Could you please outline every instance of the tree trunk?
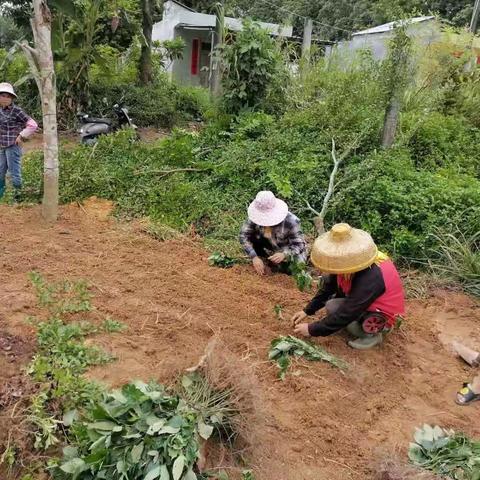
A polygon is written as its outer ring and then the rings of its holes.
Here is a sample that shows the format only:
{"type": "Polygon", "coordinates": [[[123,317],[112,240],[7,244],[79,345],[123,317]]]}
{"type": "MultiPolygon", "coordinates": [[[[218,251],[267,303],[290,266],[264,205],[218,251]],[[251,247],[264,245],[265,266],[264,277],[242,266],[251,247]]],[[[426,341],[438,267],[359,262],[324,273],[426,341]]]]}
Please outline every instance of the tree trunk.
{"type": "Polygon", "coordinates": [[[142,20],[143,41],[142,42],[139,70],[140,81],[142,85],[147,85],[153,82],[152,51],[152,42],[153,20],[153,15],[152,0],[141,0],[142,20]]]}
{"type": "Polygon", "coordinates": [[[56,222],[58,215],[58,206],[59,188],[58,184],[59,174],[58,145],[56,102],[56,83],[51,45],[51,14],[46,0],[33,0],[34,16],[31,21],[35,48],[30,47],[27,42],[23,42],[21,46],[27,58],[30,68],[35,79],[40,93],[41,99],[43,119],[44,159],[44,191],[42,207],[43,218],[48,222],[56,222]]]}
{"type": "Polygon", "coordinates": [[[391,148],[395,140],[396,133],[399,119],[400,109],[401,106],[398,97],[394,96],[390,100],[387,106],[385,114],[383,131],[382,140],[382,148],[391,148]]]}
{"type": "Polygon", "coordinates": [[[470,25],[470,30],[474,35],[476,32],[478,23],[480,16],[480,0],[476,0],[474,6],[474,8],[470,25]]]}

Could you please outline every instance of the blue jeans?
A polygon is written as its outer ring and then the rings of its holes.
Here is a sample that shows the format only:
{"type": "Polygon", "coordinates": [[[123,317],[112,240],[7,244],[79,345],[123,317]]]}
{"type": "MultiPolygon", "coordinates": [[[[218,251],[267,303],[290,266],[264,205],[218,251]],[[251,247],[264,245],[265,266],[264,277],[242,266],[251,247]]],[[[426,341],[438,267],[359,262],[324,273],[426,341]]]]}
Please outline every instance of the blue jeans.
{"type": "Polygon", "coordinates": [[[5,179],[7,171],[10,172],[12,183],[15,189],[19,189],[22,187],[21,164],[22,149],[17,145],[13,145],[6,148],[0,148],[0,199],[3,195],[5,190],[5,179]]]}

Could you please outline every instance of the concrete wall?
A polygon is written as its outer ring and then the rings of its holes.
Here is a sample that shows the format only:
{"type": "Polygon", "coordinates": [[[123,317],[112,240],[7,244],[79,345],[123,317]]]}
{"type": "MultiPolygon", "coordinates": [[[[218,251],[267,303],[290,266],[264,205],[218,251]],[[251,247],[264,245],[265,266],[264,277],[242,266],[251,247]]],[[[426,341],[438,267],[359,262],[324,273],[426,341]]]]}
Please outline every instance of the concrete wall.
{"type": "MultiPolygon", "coordinates": [[[[192,49],[192,39],[197,38],[210,43],[210,34],[204,28],[215,28],[216,18],[214,15],[203,14],[191,11],[172,1],[164,1],[163,20],[153,25],[152,41],[159,41],[172,40],[180,35],[187,44],[184,52],[184,56],[182,60],[175,60],[167,71],[178,81],[185,84],[200,85],[200,75],[192,76],[190,72],[192,49]],[[192,30],[184,28],[185,25],[192,26],[198,26],[200,30],[192,30]]],[[[292,27],[282,27],[278,25],[267,23],[260,23],[261,26],[269,31],[273,35],[281,35],[287,37],[292,36],[292,27]]],[[[226,17],[225,22],[228,29],[236,31],[241,30],[242,26],[242,20],[226,17]]],[[[207,61],[206,57],[204,52],[202,59],[203,63],[207,61]]]]}
{"type": "Polygon", "coordinates": [[[201,72],[202,67],[210,65],[210,58],[207,52],[201,52],[198,75],[192,75],[191,72],[192,47],[194,39],[198,39],[205,44],[211,44],[211,34],[209,31],[199,30],[188,30],[180,27],[175,30],[175,37],[181,37],[186,44],[184,52],[183,58],[174,62],[172,70],[172,76],[179,84],[198,86],[209,86],[204,82],[208,82],[208,72],[201,72]]]}
{"type": "MultiPolygon", "coordinates": [[[[382,60],[388,55],[388,44],[394,33],[394,30],[384,32],[371,34],[357,35],[353,36],[352,40],[339,43],[336,47],[327,49],[326,53],[327,57],[334,49],[340,53],[345,52],[355,52],[359,50],[367,49],[371,51],[375,59],[382,60]]],[[[441,39],[441,32],[440,27],[436,21],[426,21],[416,24],[410,25],[407,30],[408,35],[413,38],[416,43],[425,48],[441,39]]]]}
{"type": "MultiPolygon", "coordinates": [[[[174,2],[167,0],[164,4],[163,17],[161,22],[154,24],[153,29],[153,40],[158,40],[160,41],[174,39],[174,31],[177,26],[182,24],[187,25],[195,25],[203,27],[215,27],[216,19],[215,15],[203,14],[187,10],[174,2]]],[[[269,23],[259,22],[262,28],[266,29],[273,35],[280,35],[286,37],[292,36],[293,28],[290,26],[282,26],[269,23]]],[[[225,26],[231,30],[238,31],[242,29],[242,21],[231,17],[225,17],[225,26]]]]}

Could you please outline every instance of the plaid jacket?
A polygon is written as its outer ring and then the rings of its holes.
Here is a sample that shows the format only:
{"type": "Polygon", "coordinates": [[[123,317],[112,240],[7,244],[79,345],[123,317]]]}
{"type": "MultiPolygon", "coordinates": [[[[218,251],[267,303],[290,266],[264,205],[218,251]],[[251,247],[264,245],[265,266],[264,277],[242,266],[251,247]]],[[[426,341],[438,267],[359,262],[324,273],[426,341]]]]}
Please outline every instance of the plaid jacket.
{"type": "Polygon", "coordinates": [[[307,258],[307,249],[305,239],[301,230],[300,221],[295,215],[289,212],[284,221],[279,225],[272,227],[271,234],[271,238],[265,237],[264,231],[264,227],[258,225],[249,220],[244,223],[241,229],[240,236],[240,242],[248,256],[251,258],[258,256],[253,245],[258,243],[263,238],[267,238],[268,242],[272,245],[272,252],[280,251],[295,258],[298,262],[306,262],[307,258]]]}
{"type": "Polygon", "coordinates": [[[32,119],[19,107],[13,104],[5,108],[0,108],[0,147],[8,147],[14,145],[15,141],[19,134],[25,130],[29,121],[32,119]]]}

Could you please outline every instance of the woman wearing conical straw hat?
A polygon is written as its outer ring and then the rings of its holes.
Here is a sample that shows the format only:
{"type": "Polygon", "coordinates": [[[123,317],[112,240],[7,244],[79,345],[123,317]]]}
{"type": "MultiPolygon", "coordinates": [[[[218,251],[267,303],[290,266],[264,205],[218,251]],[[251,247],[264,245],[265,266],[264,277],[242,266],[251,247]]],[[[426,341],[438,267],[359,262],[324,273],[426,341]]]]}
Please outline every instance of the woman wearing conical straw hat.
{"type": "Polygon", "coordinates": [[[311,254],[311,261],[321,272],[327,274],[322,278],[323,284],[316,296],[311,300],[304,310],[296,313],[292,319],[296,333],[305,336],[328,336],[344,328],[357,338],[349,342],[350,346],[357,349],[369,349],[381,343],[383,339],[383,333],[393,327],[398,316],[404,314],[404,294],[401,280],[395,265],[386,255],[381,253],[368,232],[353,228],[347,224],[337,224],[328,232],[318,237],[314,243],[311,254]],[[313,315],[325,306],[326,315],[322,320],[310,323],[302,323],[307,317],[313,315]]]}

